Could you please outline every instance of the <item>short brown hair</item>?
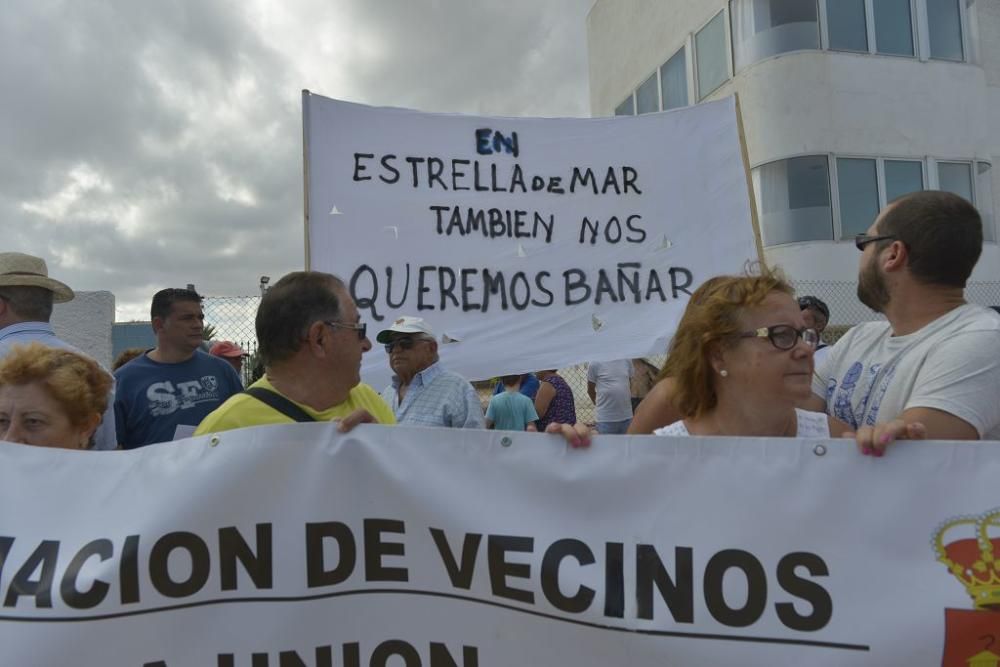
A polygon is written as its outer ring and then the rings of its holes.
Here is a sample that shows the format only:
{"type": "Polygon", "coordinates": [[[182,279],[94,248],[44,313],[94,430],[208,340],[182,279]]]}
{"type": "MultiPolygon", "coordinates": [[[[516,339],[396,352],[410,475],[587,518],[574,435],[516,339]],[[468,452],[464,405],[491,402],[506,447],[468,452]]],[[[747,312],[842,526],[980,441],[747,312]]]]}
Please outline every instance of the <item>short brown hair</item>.
{"type": "Polygon", "coordinates": [[[194,290],[183,288],[167,288],[159,291],[154,295],[151,304],[151,320],[158,318],[165,319],[169,317],[171,313],[173,304],[179,302],[192,302],[201,304],[204,298],[194,290]]]}
{"type": "MultiPolygon", "coordinates": [[[[894,237],[907,247],[909,271],[916,279],[925,284],[964,288],[981,254],[983,241],[983,225],[979,213],[971,203],[956,194],[942,191],[921,191],[902,196],[892,202],[877,225],[877,233],[894,237]]],[[[879,243],[880,249],[892,242],[887,240],[879,243]]]]}
{"type": "Polygon", "coordinates": [[[77,427],[86,425],[94,414],[101,415],[105,412],[112,383],[112,377],[93,360],[78,353],[64,349],[47,347],[39,343],[32,343],[28,345],[17,345],[0,363],[0,386],[40,383],[52,398],[56,400],[73,425],[77,427]]]}
{"type": "Polygon", "coordinates": [[[710,362],[710,355],[715,345],[730,345],[740,331],[739,319],[744,309],[760,305],[769,294],[775,291],[792,295],[793,288],[779,271],[760,266],[738,276],[718,276],[707,281],[692,295],[672,340],[664,370],[675,382],[674,404],[683,417],[701,417],[717,405],[717,396],[714,386],[714,375],[710,362]]]}
{"type": "Polygon", "coordinates": [[[302,344],[302,339],[311,325],[320,320],[335,320],[340,316],[341,306],[335,290],[345,287],[343,281],[332,274],[313,271],[300,271],[287,274],[268,290],[262,298],[256,315],[255,326],[258,343],[258,353],[265,365],[286,360],[294,356],[302,344]]]}
{"type": "Polygon", "coordinates": [[[54,293],[50,290],[42,287],[32,286],[7,286],[0,289],[0,298],[4,299],[17,316],[27,321],[49,322],[53,311],[54,293]]]}

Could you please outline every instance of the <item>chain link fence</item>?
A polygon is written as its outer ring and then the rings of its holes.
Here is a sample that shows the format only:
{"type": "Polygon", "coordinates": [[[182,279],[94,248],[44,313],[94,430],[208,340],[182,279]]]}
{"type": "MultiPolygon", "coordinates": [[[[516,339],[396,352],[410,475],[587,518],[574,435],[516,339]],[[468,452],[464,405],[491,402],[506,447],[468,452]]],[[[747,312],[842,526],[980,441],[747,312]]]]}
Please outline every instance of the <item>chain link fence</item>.
{"type": "Polygon", "coordinates": [[[245,385],[249,385],[254,378],[253,374],[257,359],[257,344],[255,328],[255,319],[261,296],[234,296],[232,297],[205,297],[203,303],[206,328],[212,326],[212,341],[230,341],[237,344],[249,355],[244,361],[242,369],[242,378],[245,385]]]}
{"type": "MultiPolygon", "coordinates": [[[[228,340],[236,343],[251,355],[243,369],[245,382],[249,384],[256,359],[257,345],[254,320],[260,300],[259,296],[238,297],[206,297],[204,301],[205,321],[214,327],[213,340],[228,340]]],[[[797,295],[813,295],[824,301],[830,309],[830,321],[823,338],[831,345],[851,327],[862,322],[878,320],[884,317],[870,310],[857,299],[857,282],[813,281],[796,281],[794,285],[797,295]]],[[[583,363],[558,370],[559,374],[567,381],[574,393],[578,420],[591,424],[595,422],[594,406],[587,393],[587,365],[583,363]]],[[[970,302],[985,306],[1000,306],[1000,282],[969,283],[965,296],[970,302]]],[[[492,392],[492,384],[476,383],[484,408],[492,392]]],[[[665,351],[645,358],[646,362],[659,370],[665,359],[665,351]]]]}

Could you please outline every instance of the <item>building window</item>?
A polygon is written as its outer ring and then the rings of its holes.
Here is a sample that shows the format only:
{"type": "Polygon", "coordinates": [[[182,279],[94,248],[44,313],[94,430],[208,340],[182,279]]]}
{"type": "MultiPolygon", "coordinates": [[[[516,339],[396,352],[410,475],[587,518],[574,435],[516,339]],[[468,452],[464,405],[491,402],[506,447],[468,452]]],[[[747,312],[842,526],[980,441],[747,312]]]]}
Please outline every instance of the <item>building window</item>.
{"type": "Polygon", "coordinates": [[[802,156],[765,164],[753,170],[752,175],[760,213],[760,222],[764,243],[769,246],[802,241],[829,240],[833,238],[832,214],[827,156],[802,156]]]}
{"type": "Polygon", "coordinates": [[[961,8],[958,0],[927,0],[927,19],[929,34],[930,58],[960,61],[964,61],[964,54],[961,21],[961,8]]]}
{"type": "Polygon", "coordinates": [[[879,197],[876,159],[838,158],[836,162],[837,166],[838,194],[841,225],[841,238],[849,238],[859,233],[865,232],[875,219],[879,210],[879,197]]]}
{"type": "Polygon", "coordinates": [[[820,49],[818,15],[816,0],[731,0],[730,8],[734,63],[737,69],[777,54],[799,50],[820,49]]]}
{"type": "Polygon", "coordinates": [[[884,165],[885,197],[886,204],[901,196],[924,189],[923,168],[922,162],[909,160],[885,160],[884,165]]]}
{"type": "Polygon", "coordinates": [[[633,100],[633,96],[630,94],[615,110],[615,116],[635,115],[633,100]]]}
{"type": "Polygon", "coordinates": [[[659,111],[659,94],[657,76],[654,74],[647,79],[636,91],[636,114],[642,114],[659,111]]]}
{"type": "Polygon", "coordinates": [[[695,61],[697,72],[697,100],[702,100],[725,82],[728,78],[728,66],[726,30],[724,12],[720,12],[696,34],[694,39],[695,61]]]}
{"type": "Polygon", "coordinates": [[[996,242],[996,232],[995,219],[993,214],[992,167],[991,163],[979,161],[975,163],[976,179],[975,185],[976,203],[982,217],[984,228],[984,241],[996,242]]]}
{"type": "Polygon", "coordinates": [[[913,24],[911,10],[911,0],[874,0],[873,6],[876,52],[880,54],[908,56],[914,56],[913,24]]]}
{"type": "Polygon", "coordinates": [[[884,205],[903,195],[924,189],[923,165],[922,161],[867,158],[837,158],[837,183],[840,214],[840,239],[851,239],[855,234],[866,231],[884,205]]]}
{"type": "Polygon", "coordinates": [[[764,164],[751,171],[764,245],[772,246],[796,242],[837,239],[851,241],[856,234],[867,230],[885,205],[901,196],[930,187],[960,195],[976,206],[982,216],[984,241],[996,243],[997,231],[993,211],[992,164],[984,161],[930,161],[930,167],[925,174],[925,160],[886,159],[871,157],[835,157],[832,164],[827,156],[802,156],[764,164]],[[839,211],[839,229],[834,228],[828,165],[836,168],[835,193],[839,211]]]}
{"type": "Polygon", "coordinates": [[[865,0],[828,0],[826,4],[826,16],[829,44],[829,48],[833,50],[864,52],[869,52],[866,11],[865,6],[865,0]]]}
{"type": "Polygon", "coordinates": [[[937,161],[939,189],[959,195],[970,202],[975,203],[975,199],[973,195],[972,171],[970,163],[937,161]]]}
{"type": "Polygon", "coordinates": [[[995,242],[996,236],[992,213],[992,204],[991,165],[986,162],[975,162],[976,177],[973,181],[973,163],[937,161],[939,189],[959,195],[975,205],[980,212],[983,223],[983,233],[984,241],[995,242]]]}
{"type": "Polygon", "coordinates": [[[683,47],[660,67],[660,73],[663,108],[665,110],[687,106],[689,102],[687,86],[687,76],[685,50],[683,47]]]}

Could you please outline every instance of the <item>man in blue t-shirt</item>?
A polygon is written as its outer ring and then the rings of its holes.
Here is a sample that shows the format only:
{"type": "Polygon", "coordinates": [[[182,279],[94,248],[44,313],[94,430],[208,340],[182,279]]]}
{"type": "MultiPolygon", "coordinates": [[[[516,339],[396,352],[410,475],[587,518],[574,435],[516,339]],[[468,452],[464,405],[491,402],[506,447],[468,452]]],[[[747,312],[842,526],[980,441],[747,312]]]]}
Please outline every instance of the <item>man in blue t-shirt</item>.
{"type": "Polygon", "coordinates": [[[192,290],[171,288],[158,291],[152,300],[151,313],[152,326],[157,338],[157,347],[119,369],[115,374],[117,385],[115,405],[115,414],[118,438],[124,450],[189,437],[203,418],[243,388],[238,375],[230,364],[201,350],[204,316],[201,304],[202,297],[192,290]]]}

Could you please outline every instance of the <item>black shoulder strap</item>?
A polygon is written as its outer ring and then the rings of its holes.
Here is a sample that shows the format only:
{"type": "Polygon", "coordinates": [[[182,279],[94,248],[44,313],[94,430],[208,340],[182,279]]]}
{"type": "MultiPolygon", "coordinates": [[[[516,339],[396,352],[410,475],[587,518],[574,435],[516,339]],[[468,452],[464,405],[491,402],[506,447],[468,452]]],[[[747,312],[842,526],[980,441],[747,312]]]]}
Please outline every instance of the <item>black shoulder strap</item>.
{"type": "Polygon", "coordinates": [[[297,422],[314,422],[317,420],[291,401],[278,393],[261,387],[248,387],[244,392],[264,403],[275,410],[281,413],[297,422]]]}

